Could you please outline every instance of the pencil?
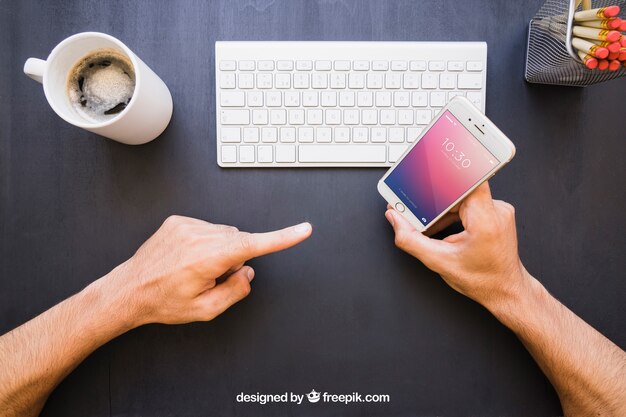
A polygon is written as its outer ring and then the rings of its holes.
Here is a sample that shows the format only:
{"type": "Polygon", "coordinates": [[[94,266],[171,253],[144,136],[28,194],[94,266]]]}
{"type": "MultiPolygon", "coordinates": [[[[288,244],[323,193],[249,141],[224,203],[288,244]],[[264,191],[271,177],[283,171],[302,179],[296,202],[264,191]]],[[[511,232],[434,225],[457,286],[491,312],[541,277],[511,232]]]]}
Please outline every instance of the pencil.
{"type": "Polygon", "coordinates": [[[620,61],[616,60],[611,60],[613,61],[609,61],[609,65],[608,70],[611,72],[617,71],[620,67],[621,64],[620,61]]]}
{"type": "Polygon", "coordinates": [[[574,20],[579,21],[586,21],[591,20],[604,19],[614,17],[618,15],[620,11],[619,6],[615,5],[606,7],[587,10],[579,11],[574,14],[574,20]]]}
{"type": "Polygon", "coordinates": [[[626,61],[626,48],[622,48],[619,53],[618,60],[621,61],[626,61]]]}
{"type": "Polygon", "coordinates": [[[590,42],[599,46],[607,48],[608,51],[611,52],[619,51],[621,46],[619,42],[612,42],[614,43],[604,41],[594,40],[589,40],[590,42]]]}
{"type": "Polygon", "coordinates": [[[593,70],[593,69],[597,68],[598,64],[598,60],[594,57],[581,51],[578,51],[578,55],[582,61],[585,66],[589,69],[593,70]]]}
{"type": "Polygon", "coordinates": [[[590,39],[612,42],[618,41],[621,37],[620,32],[613,30],[606,30],[602,29],[592,28],[581,26],[573,26],[573,34],[579,37],[590,39]]]}
{"type": "Polygon", "coordinates": [[[622,24],[626,24],[626,21],[622,21],[621,19],[617,18],[612,18],[608,19],[587,21],[578,22],[582,26],[601,29],[616,30],[623,31],[621,28],[622,24]]]}
{"type": "Polygon", "coordinates": [[[607,57],[609,53],[609,51],[606,47],[592,43],[586,40],[574,37],[572,40],[572,46],[577,49],[587,54],[595,56],[595,57],[603,59],[607,57]]]}
{"type": "Polygon", "coordinates": [[[598,65],[597,69],[602,71],[607,70],[609,66],[609,62],[607,61],[608,60],[602,59],[598,61],[598,65]]]}
{"type": "Polygon", "coordinates": [[[582,0],[582,10],[590,10],[591,8],[591,0],[582,0]]]}

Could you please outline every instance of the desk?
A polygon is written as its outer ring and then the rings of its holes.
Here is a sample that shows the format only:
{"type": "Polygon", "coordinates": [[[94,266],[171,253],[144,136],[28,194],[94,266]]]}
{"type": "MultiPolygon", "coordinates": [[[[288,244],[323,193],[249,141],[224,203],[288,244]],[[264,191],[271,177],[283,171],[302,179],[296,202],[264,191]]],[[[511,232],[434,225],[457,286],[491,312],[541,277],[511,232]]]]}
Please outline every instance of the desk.
{"type": "Polygon", "coordinates": [[[0,233],[0,332],[6,332],[76,292],[129,257],[169,214],[175,213],[232,224],[249,231],[263,231],[307,220],[314,224],[314,236],[299,247],[250,262],[257,272],[252,295],[212,322],[178,326],[150,325],[130,332],[100,348],[73,372],[50,397],[43,416],[141,416],[411,415],[552,416],[562,413],[554,390],[517,339],[480,306],[451,290],[432,272],[394,247],[391,230],[384,217],[385,204],[374,187],[383,169],[220,169],[215,162],[214,45],[215,40],[486,40],[489,44],[487,114],[517,144],[517,157],[492,182],[493,195],[516,205],[521,256],[528,269],[561,301],[624,349],[626,345],[625,308],[624,177],[624,79],[584,89],[529,85],[522,79],[527,22],[541,4],[540,0],[524,2],[275,0],[154,2],[45,2],[0,0],[0,233]],[[72,127],[56,116],[45,101],[42,89],[22,74],[22,64],[30,56],[45,58],[55,44],[71,34],[91,30],[107,32],[126,42],[169,85],[176,105],[171,125],[158,140],[140,147],[125,146],[72,127]],[[236,403],[237,393],[305,393],[314,389],[321,392],[390,394],[390,404],[348,405],[319,403],[258,405],[236,403]],[[591,128],[612,117],[615,126],[591,128]]]}

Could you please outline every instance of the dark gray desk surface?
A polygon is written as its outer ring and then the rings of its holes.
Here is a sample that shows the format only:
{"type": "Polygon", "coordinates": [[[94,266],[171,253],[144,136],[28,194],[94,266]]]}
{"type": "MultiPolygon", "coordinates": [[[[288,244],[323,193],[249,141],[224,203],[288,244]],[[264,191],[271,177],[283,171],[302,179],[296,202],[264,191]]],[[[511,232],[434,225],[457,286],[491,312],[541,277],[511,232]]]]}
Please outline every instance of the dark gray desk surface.
{"type": "Polygon", "coordinates": [[[313,238],[297,248],[251,262],[257,272],[252,295],[213,322],[176,326],[151,325],[130,332],[99,349],[60,385],[45,407],[44,416],[357,415],[415,415],[548,416],[562,413],[554,390],[517,339],[483,308],[451,290],[435,274],[394,247],[391,230],[383,216],[385,204],[374,189],[382,169],[222,170],[216,165],[213,42],[219,40],[486,40],[489,44],[487,114],[517,144],[517,157],[492,183],[493,194],[516,205],[521,255],[527,267],[565,304],[623,348],[626,344],[625,318],[624,137],[624,79],[585,89],[527,85],[522,78],[527,23],[542,1],[331,1],[280,0],[148,2],[42,2],[1,0],[0,5],[0,332],[5,332],[53,306],[129,257],[169,214],[177,213],[235,225],[251,231],[263,231],[309,219],[315,227],[313,238]],[[47,105],[41,87],[22,74],[23,61],[31,56],[44,58],[57,43],[69,35],[86,30],[105,31],[123,40],[162,77],[173,93],[175,114],[164,136],[149,144],[135,148],[100,138],[62,122],[47,105]],[[247,405],[235,403],[236,393],[307,392],[313,389],[335,393],[390,393],[392,403],[385,405],[247,405]]]}

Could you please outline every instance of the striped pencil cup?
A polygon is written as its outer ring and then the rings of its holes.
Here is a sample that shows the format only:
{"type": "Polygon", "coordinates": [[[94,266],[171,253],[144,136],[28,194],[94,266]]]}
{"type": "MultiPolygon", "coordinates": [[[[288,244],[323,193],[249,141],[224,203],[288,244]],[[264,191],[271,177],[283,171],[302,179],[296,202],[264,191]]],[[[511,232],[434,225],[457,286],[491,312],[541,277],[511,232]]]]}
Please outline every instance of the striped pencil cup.
{"type": "MultiPolygon", "coordinates": [[[[574,25],[574,14],[577,10],[576,0],[547,0],[530,22],[528,35],[525,72],[525,78],[528,83],[548,84],[568,86],[586,86],[626,76],[626,67],[622,64],[617,71],[601,71],[597,69],[592,70],[587,68],[571,44],[572,34],[572,29],[574,25]]],[[[620,18],[625,19],[626,0],[594,0],[592,3],[594,8],[605,7],[616,5],[621,7],[620,18]]]]}

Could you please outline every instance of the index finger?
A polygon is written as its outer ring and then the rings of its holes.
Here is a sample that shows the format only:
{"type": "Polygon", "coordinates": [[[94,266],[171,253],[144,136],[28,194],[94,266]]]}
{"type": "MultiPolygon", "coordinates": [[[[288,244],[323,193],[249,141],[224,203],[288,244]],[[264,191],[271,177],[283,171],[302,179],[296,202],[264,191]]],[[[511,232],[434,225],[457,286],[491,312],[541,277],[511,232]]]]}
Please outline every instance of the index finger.
{"type": "Polygon", "coordinates": [[[231,243],[228,249],[229,254],[234,262],[244,262],[250,259],[289,248],[307,239],[312,234],[312,227],[310,223],[306,222],[298,225],[271,232],[261,233],[249,233],[241,232],[236,234],[231,243]]]}
{"type": "Polygon", "coordinates": [[[494,208],[489,185],[486,180],[464,199],[459,208],[459,215],[465,228],[467,228],[470,221],[474,219],[480,222],[488,222],[493,220],[492,212],[494,208]]]}

